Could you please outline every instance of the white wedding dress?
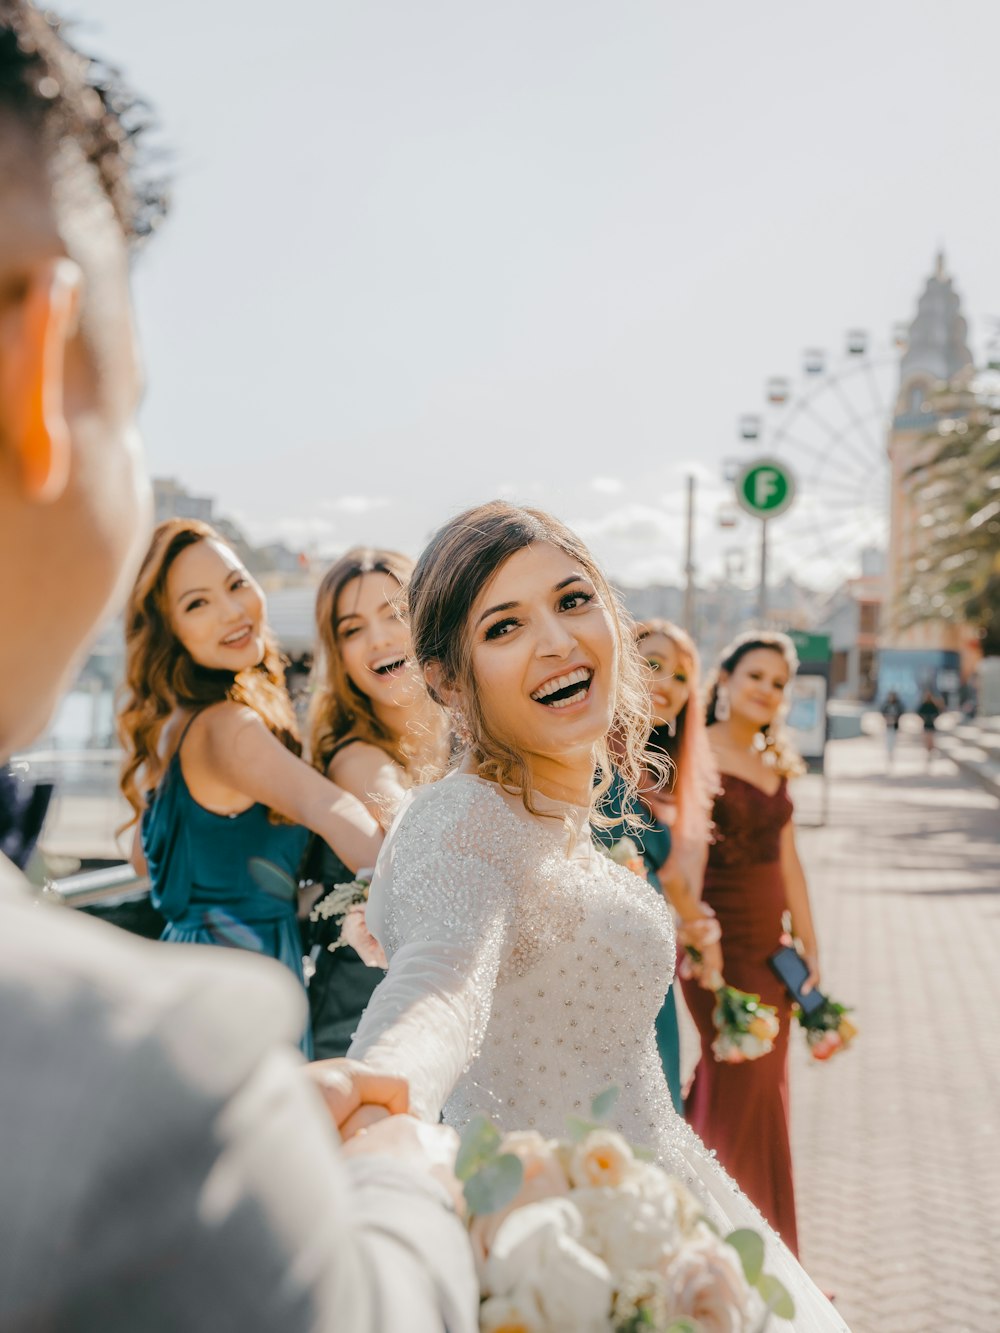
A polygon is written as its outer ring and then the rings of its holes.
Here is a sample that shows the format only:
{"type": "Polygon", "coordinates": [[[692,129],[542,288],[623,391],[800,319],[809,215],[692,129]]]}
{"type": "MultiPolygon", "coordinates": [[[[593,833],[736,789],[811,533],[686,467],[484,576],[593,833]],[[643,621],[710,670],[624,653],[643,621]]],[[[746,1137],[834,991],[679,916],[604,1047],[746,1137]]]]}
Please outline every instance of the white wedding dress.
{"type": "Polygon", "coordinates": [[[798,1333],[826,1333],[847,1328],[842,1319],[672,1106],[655,1043],[653,1023],[673,975],[675,947],[672,919],[663,899],[635,873],[615,864],[592,846],[586,810],[535,799],[553,818],[531,817],[517,797],[474,775],[458,772],[409,794],[381,851],[370,892],[366,921],[389,958],[389,971],[369,1002],[349,1055],[409,1079],[412,1111],[428,1121],[444,1120],[460,1129],[475,1113],[484,1112],[506,1129],[534,1128],[549,1136],[565,1136],[568,1113],[588,1115],[592,1096],[614,1083],[621,1091],[610,1122],[632,1142],[650,1147],[663,1167],[687,1183],[721,1232],[747,1225],[767,1236],[767,1269],[781,1279],[795,1300],[798,1333]]]}

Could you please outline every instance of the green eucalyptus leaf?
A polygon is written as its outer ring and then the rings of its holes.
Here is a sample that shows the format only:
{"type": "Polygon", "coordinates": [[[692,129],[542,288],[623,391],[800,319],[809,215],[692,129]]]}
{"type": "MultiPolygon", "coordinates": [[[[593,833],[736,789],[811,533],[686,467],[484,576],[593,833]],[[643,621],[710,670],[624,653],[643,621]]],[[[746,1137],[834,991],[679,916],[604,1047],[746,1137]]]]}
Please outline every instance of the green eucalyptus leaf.
{"type": "Polygon", "coordinates": [[[752,1285],[757,1284],[763,1272],[764,1258],[764,1241],[758,1233],[749,1229],[739,1229],[728,1235],[724,1240],[738,1252],[746,1279],[752,1285]]]}
{"type": "Polygon", "coordinates": [[[456,1159],[455,1174],[459,1180],[466,1181],[479,1169],[496,1156],[501,1137],[499,1130],[487,1117],[481,1115],[473,1118],[462,1132],[459,1151],[456,1159]]]}
{"type": "Polygon", "coordinates": [[[617,1086],[612,1085],[596,1095],[591,1104],[591,1114],[595,1120],[601,1121],[609,1116],[619,1098],[620,1090],[617,1086]]]}
{"type": "Polygon", "coordinates": [[[251,857],[248,861],[248,869],[251,877],[261,890],[284,901],[295,901],[298,890],[297,881],[285,871],[268,860],[258,857],[251,857]]]}
{"type": "Polygon", "coordinates": [[[579,1143],[590,1133],[602,1127],[598,1122],[570,1114],[566,1119],[567,1133],[570,1140],[574,1143],[579,1143]]]}
{"type": "Polygon", "coordinates": [[[789,1293],[778,1279],[770,1274],[762,1273],[754,1284],[766,1304],[768,1309],[782,1319],[791,1320],[795,1318],[795,1305],[789,1293]]]}
{"type": "Polygon", "coordinates": [[[465,1182],[464,1189],[465,1200],[471,1213],[477,1215],[493,1213],[501,1210],[513,1201],[521,1188],[523,1180],[523,1165],[519,1158],[509,1152],[495,1156],[486,1162],[465,1182]]]}
{"type": "Polygon", "coordinates": [[[685,1318],[672,1321],[666,1328],[666,1333],[699,1333],[699,1326],[695,1321],[685,1318]]]}

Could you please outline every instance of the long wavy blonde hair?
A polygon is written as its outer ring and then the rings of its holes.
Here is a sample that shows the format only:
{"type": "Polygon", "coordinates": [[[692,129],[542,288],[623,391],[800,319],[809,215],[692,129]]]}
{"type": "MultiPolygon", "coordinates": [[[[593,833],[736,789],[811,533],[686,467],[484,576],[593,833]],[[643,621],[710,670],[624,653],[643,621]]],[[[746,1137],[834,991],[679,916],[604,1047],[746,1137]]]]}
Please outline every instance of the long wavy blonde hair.
{"type": "MultiPolygon", "coordinates": [[[[645,664],[637,649],[632,621],[583,542],[559,520],[544,512],[498,500],[473,508],[453,519],[437,532],[419,558],[409,586],[407,598],[415,657],[422,668],[436,663],[446,686],[460,688],[464,697],[464,722],[467,729],[466,749],[479,774],[519,793],[526,810],[535,815],[528,764],[523,754],[489,730],[472,664],[471,610],[483,589],[511,555],[533,544],[548,542],[575,560],[593,582],[610,614],[617,647],[617,677],[614,683],[612,728],[614,763],[628,789],[628,797],[635,797],[653,770],[655,782],[666,780],[666,766],[646,751],[652,717],[645,664]]],[[[612,763],[607,736],[597,743],[595,757],[601,777],[591,797],[595,822],[615,822],[597,813],[612,780],[612,763]]]]}
{"type": "Polygon", "coordinates": [[[673,766],[673,795],[676,805],[676,819],[671,829],[678,839],[695,844],[706,844],[710,835],[712,806],[718,785],[718,777],[707,738],[700,682],[700,658],[695,643],[683,628],[666,619],[652,618],[636,623],[636,640],[641,652],[644,640],[654,636],[666,638],[674,647],[687,672],[689,689],[688,698],[675,719],[673,728],[657,727],[650,736],[650,747],[667,755],[673,766]]]}
{"type": "MultiPolygon", "coordinates": [[[[716,667],[708,679],[706,689],[706,723],[708,727],[715,723],[719,687],[722,673],[730,676],[743,656],[757,649],[766,649],[777,653],[784,659],[789,671],[789,682],[798,671],[798,657],[792,640],[785,634],[777,631],[751,630],[740,635],[724,649],[716,667]]],[[[763,744],[762,757],[767,764],[783,777],[800,776],[805,770],[805,764],[793,746],[780,712],[775,721],[760,728],[763,744]]]]}
{"type": "Polygon", "coordinates": [[[259,664],[237,673],[208,669],[195,662],[173,630],[166,592],[168,571],[182,551],[201,541],[225,542],[211,526],[193,519],[170,519],[158,525],[127,604],[125,616],[126,666],[122,700],[118,712],[117,729],[124,756],[119,784],[134,813],[124,830],[136,822],[144,809],[146,793],[157,786],[167,766],[159,748],[164,726],[178,709],[197,710],[228,698],[252,708],[276,737],[293,753],[302,754],[294,716],[284,679],[284,664],[271,630],[264,626],[265,653],[259,664]]]}
{"type": "Polygon", "coordinates": [[[370,699],[352,681],[345,666],[337,629],[337,608],[342,593],[355,580],[369,573],[381,573],[395,581],[399,589],[399,615],[403,614],[406,589],[414,567],[414,560],[400,553],[382,548],[355,547],[345,553],[328,569],[318,589],[315,609],[318,650],[313,670],[308,722],[310,763],[325,774],[338,743],[350,735],[379,747],[414,778],[435,777],[445,761],[446,729],[443,711],[424,693],[420,716],[413,718],[407,735],[396,738],[376,715],[370,699]],[[418,757],[427,760],[421,767],[418,757]]]}

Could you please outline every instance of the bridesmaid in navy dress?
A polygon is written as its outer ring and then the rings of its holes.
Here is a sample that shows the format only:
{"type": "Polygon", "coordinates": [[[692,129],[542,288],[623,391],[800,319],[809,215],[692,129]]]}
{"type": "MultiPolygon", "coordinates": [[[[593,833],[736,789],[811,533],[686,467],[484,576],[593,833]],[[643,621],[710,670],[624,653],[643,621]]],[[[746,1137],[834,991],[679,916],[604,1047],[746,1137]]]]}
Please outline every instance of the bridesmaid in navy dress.
{"type": "Polygon", "coordinates": [[[791,750],[779,724],[787,687],[798,663],[790,639],[780,634],[757,632],[743,636],[725,651],[710,690],[707,710],[708,734],[718,767],[721,789],[714,806],[714,836],[704,880],[704,899],[715,911],[722,929],[726,982],[743,990],[756,993],[779,1011],[780,1031],[772,1052],[754,1061],[735,1065],[716,1062],[710,1048],[715,1035],[711,997],[690,981],[684,981],[684,995],[700,1033],[703,1052],[687,1102],[688,1121],[793,1252],[798,1250],[789,1126],[788,1053],[791,1007],[785,990],[771,972],[766,959],[780,946],[785,911],[791,914],[793,930],[809,970],[809,988],[819,984],[818,949],[804,874],[796,851],[788,779],[802,770],[801,760],[791,750]]]}
{"type": "MultiPolygon", "coordinates": [[[[387,829],[404,794],[416,779],[440,774],[447,758],[448,739],[444,711],[431,701],[413,661],[409,629],[403,617],[402,602],[414,563],[407,557],[385,549],[355,548],[345,553],[326,573],[317,594],[316,613],[318,646],[309,719],[310,752],[313,766],[363,803],[382,828],[387,829]]],[[[366,965],[352,946],[338,943],[337,923],[331,920],[308,925],[305,936],[316,967],[308,987],[316,1057],[344,1056],[372,992],[385,975],[382,967],[366,965]]],[[[326,888],[353,878],[339,857],[319,839],[309,859],[308,876],[326,888]]]]}
{"type": "Polygon", "coordinates": [[[177,518],[158,526],[126,611],[126,699],[118,721],[125,758],[121,784],[138,824],[131,854],[135,867],[150,874],[153,904],[167,919],[163,940],[244,947],[277,958],[302,979],[294,884],[310,829],[318,834],[353,868],[374,863],[382,838],[381,828],[359,801],[325,780],[303,761],[279,655],[266,621],[263,594],[234,552],[206,524],[177,518]],[[272,866],[254,873],[253,858],[272,866]]]}

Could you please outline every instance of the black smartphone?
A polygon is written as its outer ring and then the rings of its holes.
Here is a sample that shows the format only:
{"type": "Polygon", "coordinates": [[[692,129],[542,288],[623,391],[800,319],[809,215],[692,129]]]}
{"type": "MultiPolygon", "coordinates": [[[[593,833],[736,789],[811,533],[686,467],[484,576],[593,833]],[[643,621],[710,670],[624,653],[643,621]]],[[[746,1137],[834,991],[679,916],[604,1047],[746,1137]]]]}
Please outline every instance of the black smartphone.
{"type": "Polygon", "coordinates": [[[768,963],[772,970],[785,987],[793,1001],[799,1005],[804,1015],[808,1016],[821,1008],[825,1002],[825,996],[815,988],[806,994],[802,994],[801,988],[809,976],[807,964],[792,946],[784,946],[768,957],[768,963]]]}

